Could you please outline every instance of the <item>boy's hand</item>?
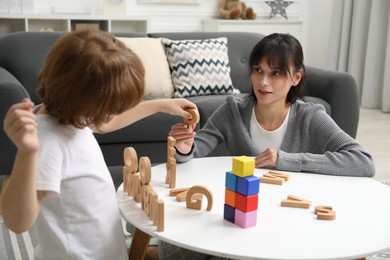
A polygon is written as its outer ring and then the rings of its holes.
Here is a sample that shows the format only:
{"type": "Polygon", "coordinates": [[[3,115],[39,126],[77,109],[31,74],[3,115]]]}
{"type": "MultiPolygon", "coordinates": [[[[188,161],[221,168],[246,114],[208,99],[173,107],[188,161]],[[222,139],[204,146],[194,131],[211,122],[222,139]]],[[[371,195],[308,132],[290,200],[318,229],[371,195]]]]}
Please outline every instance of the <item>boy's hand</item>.
{"type": "Polygon", "coordinates": [[[26,153],[30,153],[37,152],[39,148],[39,143],[37,133],[37,129],[36,116],[32,113],[32,109],[34,104],[28,99],[24,99],[22,102],[12,105],[8,111],[4,119],[4,130],[13,143],[17,146],[19,152],[26,153]]]}
{"type": "Polygon", "coordinates": [[[175,138],[176,142],[176,149],[181,153],[185,155],[186,154],[190,153],[194,140],[195,134],[194,130],[186,124],[184,123],[178,123],[171,127],[171,129],[169,132],[169,136],[171,136],[175,138]]]}
{"type": "Polygon", "coordinates": [[[192,116],[190,112],[186,111],[188,109],[197,109],[196,105],[186,99],[182,98],[176,98],[172,99],[164,100],[161,105],[160,110],[162,112],[180,116],[185,118],[192,119],[192,116]]]}

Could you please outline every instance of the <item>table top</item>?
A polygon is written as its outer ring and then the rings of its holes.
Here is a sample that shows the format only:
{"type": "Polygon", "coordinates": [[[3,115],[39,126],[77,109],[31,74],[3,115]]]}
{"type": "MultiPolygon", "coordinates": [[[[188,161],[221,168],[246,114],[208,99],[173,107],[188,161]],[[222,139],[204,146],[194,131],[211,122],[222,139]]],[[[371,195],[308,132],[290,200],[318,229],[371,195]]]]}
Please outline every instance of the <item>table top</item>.
{"type": "MultiPolygon", "coordinates": [[[[176,188],[190,187],[196,185],[204,185],[212,190],[214,200],[212,210],[206,212],[207,200],[204,196],[201,210],[186,209],[186,202],[178,202],[175,198],[169,196],[169,186],[165,184],[166,170],[165,164],[152,167],[152,178],[151,185],[165,205],[165,224],[163,232],[159,232],[141,209],[141,204],[137,203],[123,192],[123,184],[118,188],[117,195],[120,210],[123,217],[145,233],[181,247],[205,253],[229,258],[250,259],[354,259],[366,256],[390,247],[390,188],[374,179],[362,177],[342,177],[305,173],[283,172],[290,175],[290,180],[281,185],[261,183],[258,202],[257,223],[254,227],[244,228],[223,219],[225,188],[225,173],[232,170],[232,157],[209,157],[190,161],[176,166],[176,188]],[[289,195],[293,195],[312,201],[309,209],[281,207],[279,203],[289,195]],[[318,220],[313,209],[320,205],[330,205],[337,214],[335,220],[318,220]]],[[[254,176],[261,176],[269,170],[255,169],[254,176]]]]}

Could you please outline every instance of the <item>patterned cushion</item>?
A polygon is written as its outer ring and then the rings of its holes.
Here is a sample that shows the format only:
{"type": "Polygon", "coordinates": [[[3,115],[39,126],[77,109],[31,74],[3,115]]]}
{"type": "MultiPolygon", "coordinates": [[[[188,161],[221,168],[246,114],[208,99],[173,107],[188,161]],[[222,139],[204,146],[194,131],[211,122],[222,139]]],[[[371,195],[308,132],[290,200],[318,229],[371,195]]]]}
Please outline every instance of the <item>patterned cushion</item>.
{"type": "Polygon", "coordinates": [[[228,54],[227,40],[226,36],[221,38],[201,40],[173,40],[162,38],[162,42],[165,48],[167,57],[171,72],[173,83],[176,90],[175,97],[183,97],[213,94],[240,94],[239,90],[233,87],[230,75],[230,70],[228,54]]]}

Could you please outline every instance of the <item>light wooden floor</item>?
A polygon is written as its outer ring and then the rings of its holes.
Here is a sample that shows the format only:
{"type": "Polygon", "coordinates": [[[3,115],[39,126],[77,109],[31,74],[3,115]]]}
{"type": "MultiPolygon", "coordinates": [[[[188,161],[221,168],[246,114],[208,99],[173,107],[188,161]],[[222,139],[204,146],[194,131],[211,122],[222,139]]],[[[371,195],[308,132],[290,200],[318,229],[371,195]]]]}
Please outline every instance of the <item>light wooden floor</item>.
{"type": "Polygon", "coordinates": [[[384,113],[379,110],[367,109],[360,108],[360,117],[358,131],[356,139],[373,157],[376,169],[376,174],[374,178],[381,181],[390,180],[390,113],[384,113]]]}

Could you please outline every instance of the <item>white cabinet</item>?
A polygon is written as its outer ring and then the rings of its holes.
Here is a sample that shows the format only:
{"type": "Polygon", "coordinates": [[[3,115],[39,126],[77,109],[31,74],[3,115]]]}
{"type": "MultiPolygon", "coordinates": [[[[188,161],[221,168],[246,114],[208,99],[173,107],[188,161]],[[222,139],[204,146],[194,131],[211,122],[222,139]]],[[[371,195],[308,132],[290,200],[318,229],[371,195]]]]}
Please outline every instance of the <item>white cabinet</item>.
{"type": "Polygon", "coordinates": [[[145,33],[149,31],[148,24],[148,19],[143,17],[137,18],[133,18],[126,16],[116,16],[94,15],[57,15],[45,14],[41,15],[37,14],[0,14],[0,36],[8,33],[20,31],[39,31],[48,30],[69,32],[82,27],[94,27],[108,32],[119,33],[138,32],[145,33]]]}
{"type": "Polygon", "coordinates": [[[253,32],[260,33],[266,35],[273,33],[288,33],[296,37],[300,42],[304,47],[306,39],[305,34],[304,25],[303,21],[299,20],[280,20],[274,19],[268,20],[264,19],[248,20],[238,20],[216,19],[204,19],[203,22],[203,31],[210,31],[225,32],[230,31],[249,32],[253,32]]]}

